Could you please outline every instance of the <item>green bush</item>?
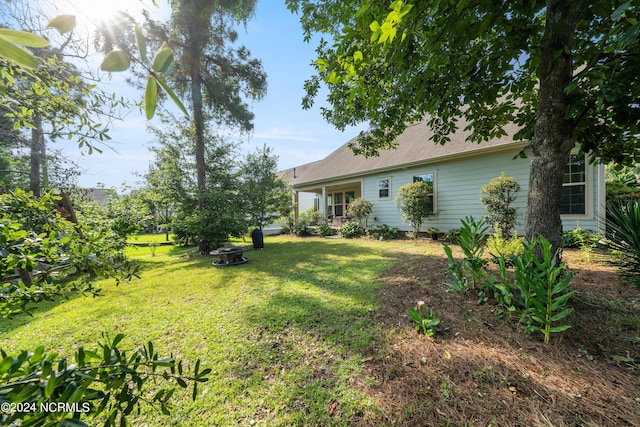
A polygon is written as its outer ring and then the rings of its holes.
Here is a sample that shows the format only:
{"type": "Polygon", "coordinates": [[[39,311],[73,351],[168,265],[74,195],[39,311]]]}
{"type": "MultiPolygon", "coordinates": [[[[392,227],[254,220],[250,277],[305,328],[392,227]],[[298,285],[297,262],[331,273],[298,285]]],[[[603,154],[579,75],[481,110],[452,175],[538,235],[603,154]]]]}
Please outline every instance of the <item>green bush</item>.
{"type": "Polygon", "coordinates": [[[323,213],[319,211],[314,208],[310,208],[310,209],[301,213],[299,219],[299,223],[305,224],[309,226],[316,226],[326,222],[326,218],[324,218],[323,213]]]}
{"type": "Polygon", "coordinates": [[[586,229],[582,229],[578,226],[577,228],[571,230],[563,231],[562,236],[562,241],[563,247],[568,248],[575,248],[580,249],[586,246],[594,247],[598,244],[600,237],[597,233],[591,230],[586,229]]]}
{"type": "Polygon", "coordinates": [[[323,237],[330,236],[334,234],[334,230],[325,222],[319,225],[317,229],[317,233],[323,237]]]}
{"type": "Polygon", "coordinates": [[[446,243],[451,244],[458,244],[459,241],[460,231],[459,229],[450,229],[444,234],[443,238],[446,243]]]}
{"type": "Polygon", "coordinates": [[[433,183],[429,183],[422,181],[419,181],[402,186],[398,189],[398,193],[395,200],[398,207],[402,213],[402,220],[411,222],[412,231],[412,235],[406,234],[416,239],[419,235],[421,226],[423,221],[437,216],[437,212],[434,211],[433,190],[433,183]]]}
{"type": "Polygon", "coordinates": [[[615,260],[614,262],[621,271],[621,276],[627,280],[633,286],[640,287],[640,202],[636,200],[627,202],[610,203],[607,208],[608,215],[606,231],[606,236],[610,247],[613,251],[615,260]]]}
{"type": "Polygon", "coordinates": [[[295,228],[295,234],[298,236],[307,236],[311,234],[311,230],[307,224],[303,223],[298,223],[295,228]]]}
{"type": "Polygon", "coordinates": [[[516,224],[517,212],[511,205],[515,200],[520,189],[520,185],[511,177],[506,177],[503,172],[499,177],[495,177],[486,185],[481,188],[483,195],[480,199],[489,214],[484,218],[487,223],[492,224],[497,224],[506,239],[510,239],[513,228],[516,224]]]}
{"type": "Polygon", "coordinates": [[[356,199],[350,203],[347,209],[347,217],[354,221],[359,223],[361,230],[364,230],[367,219],[370,214],[372,210],[372,203],[361,197],[356,199]]]}
{"type": "Polygon", "coordinates": [[[396,238],[398,234],[398,229],[395,227],[391,227],[385,224],[377,225],[369,227],[366,231],[367,235],[377,240],[391,240],[396,238]]]}
{"type": "Polygon", "coordinates": [[[513,265],[514,259],[523,253],[524,249],[523,245],[524,239],[515,235],[507,239],[502,233],[500,228],[496,225],[494,228],[495,233],[487,238],[487,250],[495,262],[497,262],[498,258],[502,257],[508,265],[513,265]]]}
{"type": "Polygon", "coordinates": [[[343,237],[348,238],[353,238],[361,236],[362,234],[359,223],[354,221],[348,221],[340,227],[338,231],[343,237]]]}

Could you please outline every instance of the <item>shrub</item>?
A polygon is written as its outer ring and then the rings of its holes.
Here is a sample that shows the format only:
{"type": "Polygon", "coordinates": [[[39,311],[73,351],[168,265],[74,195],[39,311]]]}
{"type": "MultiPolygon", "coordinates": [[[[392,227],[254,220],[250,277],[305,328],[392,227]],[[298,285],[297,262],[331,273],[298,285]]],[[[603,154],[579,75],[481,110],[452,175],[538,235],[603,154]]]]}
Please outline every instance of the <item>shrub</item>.
{"type": "Polygon", "coordinates": [[[395,239],[398,234],[398,229],[395,227],[391,227],[385,224],[377,225],[369,227],[366,231],[367,235],[377,240],[388,240],[395,239]]]}
{"type": "Polygon", "coordinates": [[[326,220],[321,212],[312,207],[308,210],[301,213],[299,219],[299,223],[303,223],[309,226],[316,226],[325,222],[326,220]]]}
{"type": "Polygon", "coordinates": [[[622,277],[629,281],[632,286],[640,287],[640,202],[636,200],[622,203],[610,203],[607,208],[608,216],[606,231],[606,236],[608,240],[610,248],[614,251],[615,263],[620,269],[622,277]]]}
{"type": "Polygon", "coordinates": [[[562,236],[562,241],[563,247],[568,248],[577,248],[579,249],[588,246],[592,247],[596,246],[600,239],[600,236],[595,232],[591,230],[586,229],[582,229],[578,226],[577,228],[571,230],[563,231],[562,236]]]}
{"type": "Polygon", "coordinates": [[[410,221],[412,228],[412,236],[416,238],[418,237],[422,223],[426,219],[436,217],[433,207],[433,184],[422,181],[418,181],[400,187],[396,199],[396,203],[402,213],[403,221],[410,221]]]}
{"type": "Polygon", "coordinates": [[[523,253],[524,249],[523,245],[524,239],[515,235],[507,239],[503,234],[500,228],[496,225],[494,228],[495,233],[487,238],[487,250],[496,263],[501,256],[508,265],[513,265],[514,259],[523,253]]]}
{"type": "Polygon", "coordinates": [[[480,199],[488,213],[484,218],[487,223],[492,224],[497,224],[506,240],[510,238],[513,229],[516,224],[517,211],[511,205],[517,196],[517,193],[520,189],[520,185],[511,177],[506,177],[503,172],[499,177],[495,177],[486,185],[481,188],[483,194],[480,199]]]}
{"type": "Polygon", "coordinates": [[[311,234],[311,230],[307,224],[305,223],[298,223],[295,228],[295,234],[298,236],[307,236],[311,234]]]}
{"type": "Polygon", "coordinates": [[[459,241],[460,231],[459,229],[451,229],[445,233],[443,238],[446,243],[451,244],[458,244],[459,241]]]}
{"type": "Polygon", "coordinates": [[[356,199],[350,203],[347,209],[347,217],[354,221],[358,222],[360,226],[361,230],[364,230],[367,219],[370,214],[372,210],[372,203],[361,197],[356,199]]]}
{"type": "Polygon", "coordinates": [[[334,234],[334,230],[325,222],[319,225],[317,229],[317,233],[323,237],[330,236],[334,234]]]}
{"type": "Polygon", "coordinates": [[[343,237],[348,238],[353,238],[361,236],[362,234],[359,223],[352,221],[348,221],[340,227],[338,231],[343,237]]]}

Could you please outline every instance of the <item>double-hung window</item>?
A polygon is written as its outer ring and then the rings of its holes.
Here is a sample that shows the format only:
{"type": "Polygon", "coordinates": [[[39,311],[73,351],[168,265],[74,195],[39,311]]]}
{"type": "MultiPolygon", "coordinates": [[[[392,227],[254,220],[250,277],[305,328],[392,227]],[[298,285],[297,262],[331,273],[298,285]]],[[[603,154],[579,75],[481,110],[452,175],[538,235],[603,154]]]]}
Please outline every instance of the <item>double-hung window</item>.
{"type": "Polygon", "coordinates": [[[383,179],[379,179],[378,182],[378,198],[382,199],[386,199],[390,198],[391,193],[391,185],[390,187],[391,182],[390,178],[387,178],[383,179]]]}
{"type": "Polygon", "coordinates": [[[560,213],[563,215],[587,215],[587,163],[585,155],[572,154],[566,164],[561,197],[560,213]]]}
{"type": "Polygon", "coordinates": [[[428,207],[431,212],[435,212],[436,208],[435,191],[435,177],[434,173],[430,172],[428,173],[424,173],[413,175],[413,182],[423,182],[427,184],[429,188],[429,196],[428,207]]]}

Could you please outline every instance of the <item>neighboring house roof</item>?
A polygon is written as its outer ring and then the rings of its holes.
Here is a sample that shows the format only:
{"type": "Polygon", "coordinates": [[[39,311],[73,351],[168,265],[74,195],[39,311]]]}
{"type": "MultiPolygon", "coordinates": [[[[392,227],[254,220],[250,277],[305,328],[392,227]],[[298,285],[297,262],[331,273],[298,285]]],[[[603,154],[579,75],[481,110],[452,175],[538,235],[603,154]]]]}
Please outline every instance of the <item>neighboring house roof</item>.
{"type": "Polygon", "coordinates": [[[87,197],[95,201],[99,204],[104,207],[114,191],[112,190],[100,188],[87,188],[82,191],[85,191],[87,197]]]}
{"type": "MultiPolygon", "coordinates": [[[[381,151],[378,157],[355,156],[348,145],[358,138],[354,138],[340,147],[324,159],[292,168],[284,171],[286,180],[295,187],[310,185],[328,180],[341,179],[381,172],[388,170],[440,161],[457,157],[474,155],[483,152],[517,148],[523,146],[524,142],[513,142],[513,135],[519,130],[516,125],[505,126],[506,136],[481,143],[470,142],[466,140],[470,132],[460,130],[453,134],[449,135],[450,141],[443,145],[434,143],[431,139],[433,133],[427,125],[426,120],[409,126],[397,139],[398,144],[396,149],[381,151]]],[[[463,123],[459,129],[465,128],[463,123]]]]}

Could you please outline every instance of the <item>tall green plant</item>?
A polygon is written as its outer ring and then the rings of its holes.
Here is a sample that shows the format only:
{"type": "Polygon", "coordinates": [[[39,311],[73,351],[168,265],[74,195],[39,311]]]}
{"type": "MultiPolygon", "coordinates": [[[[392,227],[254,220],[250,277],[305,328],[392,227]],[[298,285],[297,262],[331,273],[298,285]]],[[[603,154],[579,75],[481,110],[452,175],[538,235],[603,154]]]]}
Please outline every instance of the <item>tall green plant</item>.
{"type": "Polygon", "coordinates": [[[403,220],[411,222],[413,237],[417,238],[423,221],[436,215],[433,204],[433,183],[429,183],[422,181],[418,181],[413,183],[407,184],[399,188],[397,196],[395,200],[397,205],[401,211],[403,220]]]}
{"type": "Polygon", "coordinates": [[[496,227],[500,229],[503,237],[509,241],[512,231],[516,224],[517,210],[512,205],[517,196],[520,186],[514,178],[505,176],[504,171],[500,176],[493,178],[489,183],[481,188],[483,194],[480,199],[488,213],[484,219],[490,224],[496,224],[496,227]]]}
{"type": "Polygon", "coordinates": [[[614,250],[615,263],[620,270],[622,277],[629,281],[632,286],[640,287],[640,202],[639,200],[607,204],[607,211],[608,217],[607,222],[606,235],[610,248],[614,250]]]}
{"type": "Polygon", "coordinates": [[[359,197],[349,204],[347,211],[347,216],[353,221],[355,221],[359,224],[361,231],[365,231],[368,216],[371,214],[373,206],[371,202],[361,197],[359,197]]]}
{"type": "Polygon", "coordinates": [[[448,245],[442,244],[450,263],[448,270],[448,274],[453,277],[454,282],[449,285],[458,290],[466,290],[470,281],[472,289],[477,289],[482,282],[483,277],[486,275],[485,269],[487,262],[483,257],[486,246],[485,242],[489,227],[483,220],[477,221],[472,217],[468,216],[461,220],[461,224],[460,233],[458,237],[458,242],[465,257],[460,262],[456,262],[453,257],[451,249],[448,245]]]}
{"type": "Polygon", "coordinates": [[[572,278],[572,274],[566,271],[563,266],[559,264],[558,252],[553,252],[552,244],[548,240],[541,236],[539,240],[532,240],[525,243],[525,249],[522,255],[516,259],[515,273],[517,286],[520,292],[520,303],[523,310],[523,320],[527,325],[528,332],[538,330],[543,334],[545,343],[549,343],[551,333],[561,332],[571,327],[567,323],[559,324],[557,323],[565,320],[572,310],[568,305],[569,299],[575,294],[575,290],[568,291],[572,278]],[[543,256],[539,257],[535,254],[539,251],[543,256]]]}

